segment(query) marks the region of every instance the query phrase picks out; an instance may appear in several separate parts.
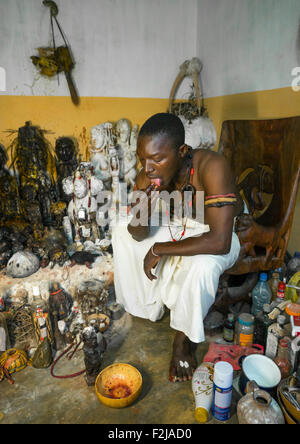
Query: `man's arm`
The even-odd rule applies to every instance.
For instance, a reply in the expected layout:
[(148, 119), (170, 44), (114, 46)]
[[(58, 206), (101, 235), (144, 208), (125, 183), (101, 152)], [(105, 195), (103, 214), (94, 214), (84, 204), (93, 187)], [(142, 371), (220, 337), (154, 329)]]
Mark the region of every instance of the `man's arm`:
[[(235, 205), (227, 205), (222, 207), (215, 207), (205, 208), (205, 223), (210, 226), (210, 231), (198, 237), (190, 237), (177, 242), (171, 242), (155, 243), (153, 249), (154, 253), (160, 256), (191, 256), (201, 254), (225, 254), (229, 253), (231, 244), (233, 225), (233, 221), (235, 213)], [(205, 169), (201, 175), (202, 183), (204, 187), (206, 196), (224, 195), (235, 192), (235, 188), (230, 167), (224, 157), (218, 155), (209, 159), (205, 166)]]

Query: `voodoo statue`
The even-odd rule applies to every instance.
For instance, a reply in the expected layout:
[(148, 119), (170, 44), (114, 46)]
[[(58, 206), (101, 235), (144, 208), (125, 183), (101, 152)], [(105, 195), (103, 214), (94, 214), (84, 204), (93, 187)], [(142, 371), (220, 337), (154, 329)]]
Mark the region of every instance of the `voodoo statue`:
[(63, 179), (73, 175), (79, 164), (77, 156), (77, 150), (73, 139), (69, 137), (59, 137), (56, 141), (55, 148), (55, 152), (56, 156), (55, 161), (57, 176), (57, 182), (59, 194), (59, 199), (65, 202), (69, 203), (72, 197), (73, 196), (65, 194), (62, 184)]
[(10, 220), (15, 219), (19, 216), (20, 208), (20, 203), (18, 191), (17, 184), (15, 177), (10, 175), (6, 175), (0, 178), (0, 218), (1, 222)]
[(131, 129), (131, 124), (128, 119), (122, 117), (116, 124), (115, 128), (116, 134), (118, 155), (120, 164), (120, 179), (125, 181), (130, 191), (132, 191), (137, 173), (136, 168), (137, 163), (136, 154), (136, 147), (138, 126), (136, 125)]
[(81, 334), (81, 338), (84, 344), (83, 347), (85, 367), (86, 367), (86, 373), (85, 378), (88, 386), (94, 385), (101, 368), (103, 354), (106, 349), (106, 341), (103, 335), (98, 331), (96, 326), (92, 325), (84, 328)]
[[(30, 185), (36, 188), (37, 193), (36, 198), (40, 205), (43, 220), (43, 224), (48, 225), (51, 223), (51, 202), (56, 199), (55, 192), (55, 184), (53, 176), (55, 167), (54, 157), (51, 151), (51, 146), (44, 136), (45, 131), (36, 126), (31, 125), (31, 122), (27, 121), (24, 126), (18, 129), (18, 134), (9, 147), (12, 161), (10, 166), (17, 174), (19, 184), (20, 194), (22, 194), (22, 190), (24, 186)], [(8, 132), (14, 133), (14, 130), (8, 130)]]
[(94, 169), (95, 176), (103, 182), (104, 189), (111, 190), (111, 182), (112, 182), (110, 169), (109, 158), (108, 152), (110, 148), (114, 146), (115, 138), (113, 134), (113, 126), (111, 122), (106, 122), (92, 127), (90, 135), (91, 137), (89, 148), (91, 160), (91, 163)]
[(15, 177), (11, 175), (9, 171), (6, 167), (6, 165), (8, 158), (7, 154), (3, 146), (0, 144), (0, 221), (9, 220), (15, 218), (18, 214), (19, 207), (18, 203), (18, 194), (17, 183)]
[(73, 196), (68, 206), (68, 217), (74, 226), (75, 232), (75, 242), (78, 248), (81, 248), (84, 242), (88, 240), (93, 242), (96, 244), (100, 242), (100, 235), (99, 228), (96, 221), (97, 203), (96, 196), (103, 188), (103, 184), (101, 180), (94, 176), (93, 172), (93, 168), (91, 164), (87, 162), (82, 162), (73, 175), (63, 180), (62, 184), (65, 193), (68, 195)]
[(58, 321), (66, 318), (70, 315), (72, 306), (73, 305), (73, 301), (71, 297), (61, 286), (58, 282), (51, 282), (50, 287), (49, 306), (50, 312), (57, 312)]
[(42, 229), (43, 221), (41, 209), (37, 196), (38, 191), (35, 184), (29, 184), (23, 186), (21, 193), (21, 209), (23, 217), (26, 222), (30, 223), (33, 229), (34, 236), (36, 237), (38, 232)]

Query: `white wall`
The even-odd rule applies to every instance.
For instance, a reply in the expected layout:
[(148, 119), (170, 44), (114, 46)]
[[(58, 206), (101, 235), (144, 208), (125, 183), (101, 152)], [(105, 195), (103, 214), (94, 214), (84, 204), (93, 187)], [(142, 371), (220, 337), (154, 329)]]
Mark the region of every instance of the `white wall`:
[[(168, 96), (179, 66), (186, 59), (195, 56), (197, 40), (197, 0), (56, 0), (59, 10), (58, 19), (70, 43), (76, 62), (73, 76), (81, 96), (145, 97), (164, 98)], [(63, 77), (58, 86), (57, 79), (42, 79), (30, 59), (30, 55), (36, 55), (36, 47), (51, 45), (50, 20), (49, 8), (42, 5), (42, 0), (0, 0), (0, 65), (6, 69), (7, 77), (7, 94), (26, 95), (69, 95)], [(60, 45), (63, 41), (56, 31), (56, 42)]]
[(273, 89), (290, 86), (292, 80), (291, 71), (293, 67), (300, 66), (300, 0), (199, 0), (198, 19), (197, 53), (204, 65), (202, 76), (204, 93), (207, 97), (211, 97), (260, 90)]
[[(204, 64), (202, 75), (205, 96), (208, 97), (291, 86), (291, 68), (300, 65), (300, 0), (75, 0), (56, 0), (59, 10), (58, 19), (68, 37), (76, 62), (74, 78), (81, 96), (134, 97), (167, 98), (181, 62), (197, 55)], [(29, 57), (35, 55), (37, 47), (51, 45), (49, 9), (42, 5), (42, 0), (0, 0), (0, 66), (6, 69), (7, 91), (0, 94), (21, 95), (69, 95), (66, 84), (62, 77), (59, 86), (56, 78), (52, 80), (41, 78)], [(189, 82), (185, 82), (178, 92), (177, 98), (186, 95), (189, 89)], [(57, 43), (63, 43), (56, 31)]]

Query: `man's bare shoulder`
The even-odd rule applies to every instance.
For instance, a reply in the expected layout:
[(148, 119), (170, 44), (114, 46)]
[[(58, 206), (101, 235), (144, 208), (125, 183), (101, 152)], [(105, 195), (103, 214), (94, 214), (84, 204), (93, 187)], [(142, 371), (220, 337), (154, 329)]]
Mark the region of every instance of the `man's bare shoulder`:
[(228, 161), (223, 155), (218, 153), (214, 151), (199, 149), (194, 154), (194, 167), (198, 174), (201, 182), (205, 189), (209, 185), (214, 184), (219, 184), (223, 183), (226, 188), (232, 188), (233, 185), (231, 168)]
[(206, 172), (210, 172), (215, 169), (217, 169), (220, 171), (223, 169), (227, 171), (231, 169), (228, 162), (223, 155), (217, 152), (209, 150), (202, 149), (198, 149), (194, 151), (193, 160), (194, 158), (194, 168), (200, 172), (201, 176)]

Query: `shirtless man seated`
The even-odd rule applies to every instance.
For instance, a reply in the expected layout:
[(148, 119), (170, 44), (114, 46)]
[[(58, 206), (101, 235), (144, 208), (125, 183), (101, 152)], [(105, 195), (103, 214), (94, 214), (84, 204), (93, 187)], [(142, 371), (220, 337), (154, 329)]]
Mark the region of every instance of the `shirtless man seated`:
[[(170, 381), (183, 381), (190, 380), (197, 365), (195, 354), (197, 343), (205, 341), (203, 320), (214, 301), (220, 275), (234, 264), (238, 257), (240, 246), (237, 236), (233, 232), (234, 217), (239, 211), (234, 182), (230, 168), (225, 158), (215, 152), (199, 149), (193, 150), (184, 143), (185, 137), (183, 125), (178, 117), (167, 113), (159, 113), (148, 119), (141, 128), (138, 138), (137, 151), (142, 167), (136, 179), (136, 189), (144, 192), (143, 196), (138, 200), (139, 212), (148, 211), (149, 225), (131, 221), (123, 232), (114, 228), (112, 237), (115, 265), (115, 284), (117, 301), (123, 304), (128, 313), (155, 321), (162, 317), (164, 305), (170, 309), (170, 325), (175, 331), (169, 375)], [(153, 234), (150, 223), (151, 213), (151, 200), (156, 191), (176, 192), (192, 191), (192, 207), (194, 211), (197, 192), (204, 191), (204, 221), (199, 221), (200, 231), (189, 229), (186, 219), (176, 238), (170, 227), (161, 227)]]

